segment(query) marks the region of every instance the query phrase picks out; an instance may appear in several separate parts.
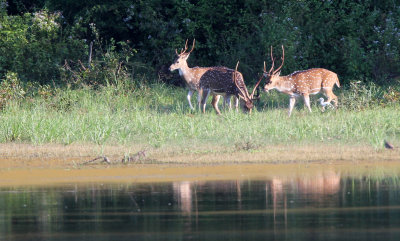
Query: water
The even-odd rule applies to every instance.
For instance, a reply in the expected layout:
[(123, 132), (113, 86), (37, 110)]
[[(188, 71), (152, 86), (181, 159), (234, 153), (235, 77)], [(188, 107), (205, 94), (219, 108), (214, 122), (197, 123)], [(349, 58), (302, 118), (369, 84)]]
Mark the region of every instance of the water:
[(341, 177), (339, 173), (329, 172), (301, 178), (275, 178), (268, 180), (157, 183), (141, 184), (105, 184), (67, 185), (55, 187), (20, 187), (0, 188), (0, 240), (94, 240), (98, 241), (107, 240), (400, 240), (400, 189), (398, 177), (381, 177), (377, 178), (357, 177)]

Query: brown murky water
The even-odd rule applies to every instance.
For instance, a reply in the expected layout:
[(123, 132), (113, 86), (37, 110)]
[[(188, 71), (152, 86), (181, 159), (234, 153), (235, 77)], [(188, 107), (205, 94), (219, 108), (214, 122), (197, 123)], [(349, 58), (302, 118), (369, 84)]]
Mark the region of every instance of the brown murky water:
[(0, 186), (47, 185), (54, 185), (76, 183), (148, 183), (160, 182), (189, 181), (242, 180), (258, 180), (279, 178), (283, 180), (294, 177), (303, 177), (319, 175), (322, 170), (329, 170), (339, 173), (343, 176), (382, 175), (390, 175), (400, 173), (400, 162), (366, 162), (338, 162), (334, 164), (320, 163), (302, 163), (276, 164), (222, 164), (218, 165), (214, 164), (196, 165), (158, 164), (154, 165), (148, 164), (140, 164), (125, 166), (118, 166), (98, 165), (73, 168), (34, 168), (28, 169), (26, 168), (0, 169)]
[(180, 180), (163, 182), (141, 183), (133, 181), (124, 183), (66, 184), (51, 186), (16, 186), (0, 188), (0, 240), (18, 241), (23, 240), (94, 240), (98, 241), (107, 240), (400, 240), (400, 180), (398, 175), (366, 176), (348, 177), (335, 170), (323, 170), (301, 175), (285, 176), (279, 175), (261, 180), (240, 179), (209, 181), (186, 181)]
[(105, 240), (400, 240), (400, 168), (397, 162), (375, 163), (310, 164), (304, 163), (279, 165), (267, 164), (191, 166), (151, 165), (141, 165), (134, 167), (70, 169), (42, 170), (41, 169), (0, 171), (0, 240), (94, 240), (98, 241)]
[[(148, 155), (159, 164), (149, 164), (145, 161), (126, 165), (108, 165), (104, 164), (86, 165), (79, 164), (98, 155), (98, 150), (84, 146), (46, 146), (16, 145), (2, 144), (0, 148), (0, 241), (41, 240), (201, 240), (400, 240), (400, 164), (399, 151), (377, 151), (362, 147), (343, 149), (335, 146), (325, 148), (326, 152), (321, 154), (316, 148), (279, 146), (255, 152), (207, 152), (195, 154), (154, 152)], [(118, 147), (107, 147), (104, 151), (110, 157), (119, 158), (128, 150)], [(243, 164), (246, 159), (253, 164)]]

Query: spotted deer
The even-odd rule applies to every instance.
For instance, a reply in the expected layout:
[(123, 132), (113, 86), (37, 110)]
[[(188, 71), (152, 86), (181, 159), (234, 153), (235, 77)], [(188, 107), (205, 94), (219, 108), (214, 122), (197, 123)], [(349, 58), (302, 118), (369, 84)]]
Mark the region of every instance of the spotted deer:
[(306, 70), (298, 71), (286, 76), (280, 76), (280, 71), (284, 63), (284, 48), (282, 44), (282, 62), (279, 68), (274, 71), (274, 60), (272, 52), (272, 45), (271, 48), (271, 53), (272, 67), (267, 73), (264, 61), (264, 75), (266, 78), (266, 83), (263, 90), (267, 92), (273, 88), (290, 96), (289, 111), (288, 115), (290, 116), (296, 101), (297, 97), (303, 96), (305, 104), (311, 113), (311, 111), (309, 95), (314, 95), (322, 91), (324, 95), (329, 98), (325, 101), (329, 104), (332, 100), (336, 109), (338, 104), (338, 98), (332, 91), (335, 84), (340, 87), (339, 79), (336, 73), (322, 68), (314, 68)]
[[(189, 68), (187, 63), (187, 59), (188, 59), (195, 46), (195, 39), (193, 42), (191, 50), (187, 53), (188, 45), (187, 47), (188, 40), (186, 40), (185, 47), (180, 53), (175, 49), (176, 54), (177, 56), (174, 62), (169, 68), (170, 71), (178, 70), (180, 75), (185, 81), (185, 83), (189, 90), (187, 95), (187, 99), (191, 109), (194, 110), (191, 102), (191, 98), (194, 92), (198, 90), (198, 105), (200, 110), (202, 106), (202, 111), (205, 112), (205, 103), (201, 105), (201, 102), (203, 91), (200, 87), (200, 81), (205, 79), (214, 78), (213, 81), (217, 82), (224, 78), (231, 78), (231, 73), (233, 70), (228, 71), (229, 69), (225, 67), (197, 67)], [(224, 106), (228, 105), (229, 109), (231, 109), (230, 95), (224, 95)], [(213, 95), (213, 103), (216, 102), (218, 103), (220, 96), (216, 95)], [(238, 107), (239, 99), (235, 98), (235, 104), (236, 110)]]
[[(227, 96), (234, 96), (240, 100), (240, 105), (243, 111), (250, 114), (254, 105), (253, 101), (258, 98), (258, 94), (256, 97), (254, 94), (263, 77), (262, 76), (256, 84), (251, 94), (250, 95), (244, 82), (243, 75), (239, 72), (237, 70), (239, 63), (239, 61), (236, 66), (235, 70), (230, 69), (226, 68), (221, 68), (217, 70), (219, 71), (212, 70), (205, 72), (199, 83), (201, 88), (203, 92), (201, 104), (203, 107), (207, 98), (210, 93), (216, 96), (222, 95)], [(218, 108), (218, 103), (219, 97), (213, 99), (212, 104), (217, 114), (221, 114)]]

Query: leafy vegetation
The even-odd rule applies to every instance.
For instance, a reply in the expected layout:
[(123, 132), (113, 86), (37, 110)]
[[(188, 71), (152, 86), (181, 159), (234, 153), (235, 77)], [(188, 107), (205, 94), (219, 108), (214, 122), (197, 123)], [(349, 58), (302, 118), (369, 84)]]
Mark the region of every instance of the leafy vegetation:
[[(100, 143), (144, 143), (149, 146), (210, 144), (235, 146), (239, 150), (252, 150), (268, 143), (292, 143), (319, 142), (364, 143), (378, 147), (385, 138), (399, 139), (399, 109), (400, 91), (398, 75), (400, 75), (400, 5), (392, 1), (364, 1), (360, 3), (352, 1), (177, 1), (133, 1), (124, 0), (89, 2), (43, 0), (27, 1), (0, 1), (0, 106), (2, 110), (0, 117), (0, 142), (59, 143), (69, 144), (79, 142)], [(284, 44), (286, 54), (283, 74), (311, 67), (325, 67), (338, 73), (343, 87), (339, 90), (340, 110), (321, 113), (315, 103), (313, 115), (300, 107), (294, 114), (303, 118), (286, 118), (287, 96), (274, 92), (263, 95), (254, 114), (249, 115), (227, 112), (221, 117), (215, 115), (210, 106), (206, 115), (191, 112), (184, 101), (185, 90), (171, 86), (183, 81), (166, 69), (172, 61), (175, 48), (181, 48), (186, 38), (197, 38), (196, 47), (189, 61), (191, 65), (221, 65), (232, 66), (239, 59), (247, 84), (251, 85), (259, 74), (264, 60), (270, 62), (269, 47), (274, 45), (277, 58), (280, 54), (280, 45)]]
[[(30, 1), (20, 0), (0, 0), (0, 76), (2, 80), (8, 71), (17, 73), (22, 82), (37, 82), (41, 84), (60, 85), (80, 81), (90, 85), (107, 83), (114, 76), (106, 76), (105, 68), (117, 69), (115, 59), (132, 74), (146, 75), (151, 79), (160, 76), (165, 83), (181, 84), (179, 76), (168, 74), (166, 68), (173, 60), (175, 48), (182, 49), (185, 39), (196, 39), (197, 43), (195, 51), (189, 60), (191, 65), (207, 66), (222, 65), (233, 67), (237, 60), (241, 60), (241, 67), (246, 79), (252, 84), (261, 70), (263, 61), (270, 63), (269, 49), (272, 45), (279, 56), (280, 45), (284, 45), (286, 50), (285, 64), (282, 74), (288, 74), (294, 71), (314, 67), (323, 67), (338, 73), (342, 83), (347, 84), (354, 80), (379, 84), (397, 84), (400, 73), (400, 4), (396, 1), (387, 0), (343, 1), (322, 1), (318, 0), (304, 1), (293, 0), (261, 1), (257, 0), (223, 1), (218, 0), (196, 1), (161, 0), (138, 1), (123, 0), (103, 1), (73, 1), (37, 0)], [(88, 67), (95, 65), (90, 71), (82, 70), (79, 77), (65, 75), (65, 60), (76, 63), (75, 71), (83, 66)], [(92, 44), (93, 62), (88, 61)], [(106, 55), (112, 48), (114, 56)]]

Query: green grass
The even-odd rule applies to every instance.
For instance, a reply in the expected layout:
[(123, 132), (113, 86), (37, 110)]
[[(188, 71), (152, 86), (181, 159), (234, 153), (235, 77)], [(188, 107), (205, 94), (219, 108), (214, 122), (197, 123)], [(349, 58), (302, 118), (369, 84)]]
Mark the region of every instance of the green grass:
[[(400, 140), (400, 110), (398, 102), (383, 104), (366, 95), (362, 98), (354, 95), (354, 90), (343, 90), (338, 94), (340, 103), (352, 103), (343, 105), (337, 110), (328, 110), (322, 113), (316, 104), (317, 97), (312, 97), (313, 113), (308, 113), (302, 102), (298, 102), (291, 118), (287, 117), (288, 100), (286, 96), (277, 92), (263, 93), (255, 111), (250, 115), (234, 112), (223, 112), (222, 116), (217, 116), (208, 101), (206, 115), (190, 110), (187, 102), (185, 89), (157, 84), (140, 86), (130, 91), (123, 91), (117, 88), (109, 87), (99, 90), (83, 89), (75, 90), (67, 89), (53, 91), (51, 97), (43, 98), (38, 96), (18, 101), (9, 101), (0, 114), (0, 143), (19, 142), (38, 144), (55, 143), (69, 144), (74, 143), (119, 144), (138, 144), (157, 148), (171, 146), (194, 148), (201, 146), (249, 146), (254, 147), (275, 144), (294, 144), (325, 143), (358, 145), (367, 144), (381, 149), (383, 141), (387, 139), (397, 144)], [(195, 95), (192, 99), (194, 105), (197, 99)], [(358, 103), (356, 98), (363, 99)]]

